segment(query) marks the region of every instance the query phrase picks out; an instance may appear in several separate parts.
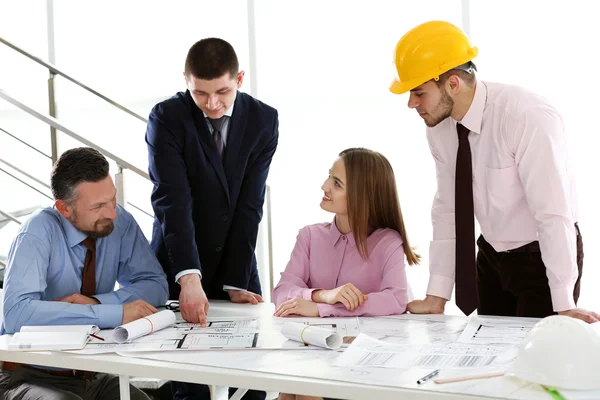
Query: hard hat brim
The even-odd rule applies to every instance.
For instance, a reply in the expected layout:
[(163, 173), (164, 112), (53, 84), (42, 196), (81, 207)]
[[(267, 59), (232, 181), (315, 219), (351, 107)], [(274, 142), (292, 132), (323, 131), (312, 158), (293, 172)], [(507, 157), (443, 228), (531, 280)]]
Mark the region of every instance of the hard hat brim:
[(471, 47), (464, 56), (455, 59), (441, 66), (438, 71), (434, 71), (412, 80), (402, 82), (397, 78), (394, 79), (389, 88), (390, 91), (395, 94), (403, 94), (427, 82), (432, 79), (436, 79), (442, 74), (473, 59), (478, 55), (478, 51), (477, 47)]
[(394, 79), (390, 85), (389, 88), (390, 91), (395, 94), (402, 94), (406, 92), (408, 90), (403, 87), (406, 86), (401, 83), (398, 79)]
[(432, 77), (423, 82), (419, 80), (414, 80), (406, 82), (400, 82), (396, 77), (390, 86), (389, 89), (392, 93), (397, 94), (403, 94), (425, 83), (431, 79), (435, 79)]

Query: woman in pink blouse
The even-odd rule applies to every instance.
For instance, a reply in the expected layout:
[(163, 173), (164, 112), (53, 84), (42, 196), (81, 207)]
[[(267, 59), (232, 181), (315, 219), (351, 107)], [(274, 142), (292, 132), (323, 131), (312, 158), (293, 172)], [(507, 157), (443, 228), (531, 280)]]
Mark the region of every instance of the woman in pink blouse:
[(410, 265), (418, 264), (420, 256), (414, 253), (408, 241), (400, 207), (393, 170), (387, 159), (379, 153), (361, 148), (352, 148), (342, 152), (333, 165), (323, 186), (324, 195), (320, 208), (336, 214), (333, 222), (306, 226), (300, 231), (289, 262), (272, 294), (276, 309), (275, 316), (284, 317), (296, 315), (313, 317), (370, 316), (400, 314), (405, 312), (408, 299), (404, 257)]

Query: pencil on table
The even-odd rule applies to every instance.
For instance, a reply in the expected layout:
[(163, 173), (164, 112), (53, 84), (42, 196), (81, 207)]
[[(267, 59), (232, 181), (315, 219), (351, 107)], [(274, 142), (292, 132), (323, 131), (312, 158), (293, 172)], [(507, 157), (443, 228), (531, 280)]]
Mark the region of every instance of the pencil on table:
[(434, 379), (435, 384), (441, 384), (457, 382), (479, 379), (484, 379), (488, 378), (504, 376), (506, 374), (503, 372), (494, 372), (496, 373), (491, 373), (474, 375), (462, 376), (450, 378), (442, 378)]

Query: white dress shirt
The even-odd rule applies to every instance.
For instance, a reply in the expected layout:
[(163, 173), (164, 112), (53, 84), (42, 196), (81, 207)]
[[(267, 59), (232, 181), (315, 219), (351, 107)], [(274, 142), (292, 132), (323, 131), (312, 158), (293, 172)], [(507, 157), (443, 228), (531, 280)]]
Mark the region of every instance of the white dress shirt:
[[(578, 219), (574, 181), (568, 159), (565, 131), (561, 117), (547, 100), (520, 87), (477, 81), (473, 102), (461, 122), (470, 130), (469, 141), (471, 147), (473, 167), (474, 212), (482, 234), (498, 253), (516, 248), (539, 239), (542, 259), (546, 267), (554, 310), (561, 311), (574, 308), (573, 290), (578, 276), (576, 260), (576, 234), (574, 225)], [(427, 137), (436, 166), (437, 188), (432, 209), (433, 239), (430, 246), (430, 277), (427, 294), (450, 299), (455, 277), (455, 172), (458, 143), (455, 120), (448, 118), (435, 127), (427, 128)]]
[[(221, 134), (224, 148), (226, 148), (231, 116), (232, 116), (234, 105), (233, 103), (229, 108), (223, 115), (229, 117), (223, 123), (221, 130)], [(201, 272), (197, 269), (188, 269), (180, 272), (176, 275), (175, 280), (178, 284), (180, 278), (185, 275), (192, 274), (198, 274), (202, 278)], [(214, 133), (214, 129), (212, 125), (208, 119), (208, 116), (203, 112), (204, 117), (209, 130), (212, 136)], [(242, 289), (226, 285), (224, 285), (222, 290), (245, 290)]]

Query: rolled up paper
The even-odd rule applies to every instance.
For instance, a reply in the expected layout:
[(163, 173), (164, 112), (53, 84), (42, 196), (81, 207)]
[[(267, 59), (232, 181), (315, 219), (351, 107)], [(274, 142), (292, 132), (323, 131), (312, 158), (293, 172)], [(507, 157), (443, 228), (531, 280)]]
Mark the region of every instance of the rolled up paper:
[(176, 316), (174, 312), (170, 310), (164, 310), (159, 312), (115, 328), (112, 334), (112, 339), (118, 343), (124, 343), (133, 340), (151, 333), (165, 328), (172, 325), (176, 322)]
[(340, 349), (342, 342), (342, 338), (339, 334), (332, 330), (315, 326), (291, 322), (288, 322), (284, 324), (281, 332), (286, 338), (307, 344), (323, 347), (329, 349)]

